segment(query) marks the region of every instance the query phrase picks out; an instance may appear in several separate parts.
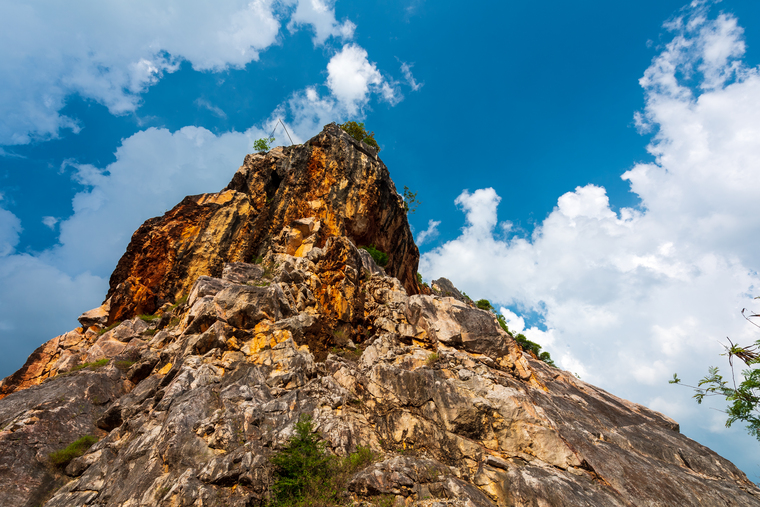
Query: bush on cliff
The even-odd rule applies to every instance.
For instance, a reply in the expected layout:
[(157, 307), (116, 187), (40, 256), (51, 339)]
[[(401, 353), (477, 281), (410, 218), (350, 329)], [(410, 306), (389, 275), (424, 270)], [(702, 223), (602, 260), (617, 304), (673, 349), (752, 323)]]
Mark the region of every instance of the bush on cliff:
[(379, 154), (380, 148), (374, 137), (374, 132), (367, 132), (363, 122), (348, 121), (342, 124), (339, 124), (339, 127), (350, 135), (355, 139), (359, 141), (362, 141), (376, 149)]
[(320, 436), (315, 432), (311, 415), (302, 415), (295, 427), (296, 433), (290, 440), (284, 449), (270, 459), (274, 467), (274, 481), (270, 489), (269, 507), (312, 506), (329, 506), (348, 505), (352, 502), (345, 495), (347, 483), (352, 475), (372, 463), (376, 456), (369, 448), (358, 446), (357, 451), (341, 459), (328, 453)]
[(390, 259), (387, 254), (377, 249), (373, 244), (369, 246), (362, 246), (359, 247), (369, 252), (376, 264), (381, 267), (385, 267)]
[(273, 136), (268, 138), (263, 138), (257, 139), (254, 143), (253, 147), (256, 152), (267, 152), (271, 149), (271, 145), (274, 143), (275, 139)]
[[(497, 321), (502, 329), (513, 337), (517, 343), (523, 350), (528, 352), (540, 360), (552, 366), (556, 367), (556, 365), (552, 359), (549, 352), (541, 351), (542, 346), (529, 340), (522, 334), (513, 335), (509, 330), (507, 326), (505, 317), (500, 314), (496, 314)], [(488, 300), (482, 299), (475, 303), (479, 308), (495, 312), (494, 308)]]

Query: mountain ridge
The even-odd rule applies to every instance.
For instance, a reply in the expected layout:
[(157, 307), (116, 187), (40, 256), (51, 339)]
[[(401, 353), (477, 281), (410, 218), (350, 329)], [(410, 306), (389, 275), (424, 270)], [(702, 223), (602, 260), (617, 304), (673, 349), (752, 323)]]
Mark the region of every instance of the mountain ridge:
[[(114, 272), (104, 304), (80, 316), (81, 327), (48, 341), (33, 353), (23, 368), (0, 383), (0, 500), (4, 505), (97, 506), (264, 505), (274, 477), (270, 458), (286, 446), (300, 417), (309, 415), (330, 453), (345, 457), (362, 446), (374, 451), (375, 461), (348, 478), (341, 503), (372, 506), (388, 499), (395, 505), (478, 506), (635, 506), (760, 505), (760, 489), (730, 462), (678, 432), (678, 424), (662, 414), (610, 394), (527, 354), (499, 325), (493, 313), (469, 305), (445, 279), (430, 291), (416, 284), (419, 253), (413, 241), (402, 200), (375, 150), (330, 125), (306, 144), (248, 156), (227, 187), (218, 193), (187, 197), (165, 215), (148, 220), (137, 231)], [(85, 435), (96, 435), (100, 441), (60, 469), (51, 465), (49, 455)], [(389, 255), (385, 270), (359, 246), (372, 244)]]

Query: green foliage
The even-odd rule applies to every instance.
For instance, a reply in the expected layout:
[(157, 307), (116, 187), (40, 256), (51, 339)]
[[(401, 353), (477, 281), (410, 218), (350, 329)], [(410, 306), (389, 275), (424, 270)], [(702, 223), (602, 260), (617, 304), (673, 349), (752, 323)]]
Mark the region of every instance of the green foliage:
[(139, 315), (139, 318), (146, 322), (152, 322), (161, 318), (161, 316), (156, 314), (150, 315), (146, 314), (143, 314)]
[(408, 213), (415, 213), (417, 208), (422, 202), (417, 199), (417, 192), (412, 192), (408, 187), (404, 186), (403, 194), (404, 204), (404, 210)]
[(395, 495), (381, 495), (373, 498), (373, 504), (377, 507), (392, 507), (395, 502)]
[(538, 344), (529, 340), (522, 334), (518, 334), (518, 335), (514, 337), (516, 342), (520, 345), (523, 350), (527, 351), (533, 355), (538, 359), (552, 366), (556, 366), (549, 353), (545, 351), (541, 351), (542, 346)]
[(271, 496), (268, 505), (272, 507), (301, 506), (329, 506), (350, 505), (351, 500), (344, 496), (349, 478), (356, 472), (368, 466), (377, 457), (369, 448), (359, 446), (355, 452), (341, 459), (331, 455), (326, 451), (324, 442), (314, 430), (312, 418), (307, 415), (302, 415), (295, 428), (295, 433), (283, 450), (271, 458), (271, 462), (274, 466), (274, 481), (270, 489)]
[[(694, 397), (700, 405), (706, 396), (723, 396), (729, 404), (726, 411), (727, 416), (726, 427), (730, 427), (733, 423), (740, 421), (746, 424), (748, 432), (760, 441), (760, 369), (753, 366), (760, 364), (760, 358), (757, 351), (760, 347), (760, 339), (753, 345), (746, 347), (735, 345), (729, 341), (730, 346), (725, 346), (726, 352), (721, 355), (728, 356), (731, 373), (731, 377), (727, 380), (721, 375), (718, 367), (710, 367), (706, 376), (698, 382), (698, 386), (687, 386), (695, 389)], [(751, 368), (741, 371), (742, 380), (737, 387), (733, 363), (734, 356), (742, 361)], [(669, 383), (674, 384), (680, 384), (681, 380), (675, 373)]]
[(267, 152), (271, 149), (271, 145), (274, 143), (275, 139), (274, 137), (270, 137), (266, 138), (261, 138), (256, 140), (253, 145), (254, 150), (258, 152)]
[(482, 310), (491, 311), (495, 311), (495, 310), (491, 303), (486, 299), (481, 299), (475, 302), (476, 307)]
[(98, 334), (101, 335), (113, 329), (118, 326), (122, 322), (120, 321), (116, 321), (110, 325), (98, 331)]
[(374, 132), (367, 132), (363, 122), (348, 121), (338, 126), (352, 137), (358, 141), (361, 141), (373, 147), (374, 147), (379, 154), (380, 148), (374, 137)]
[(432, 366), (436, 364), (440, 359), (440, 355), (437, 353), (433, 353), (428, 356), (426, 363), (428, 366)]
[(496, 316), (499, 324), (502, 329), (507, 333), (511, 335), (511, 334), (506, 323), (506, 321), (505, 317), (501, 314), (497, 314)]
[(185, 295), (181, 297), (174, 303), (174, 304), (169, 307), (168, 311), (170, 312), (183, 305), (188, 301), (189, 295)]
[[(551, 357), (550, 353), (546, 351), (541, 351), (542, 346), (529, 340), (522, 334), (519, 334), (513, 337), (518, 344), (522, 349), (531, 353), (538, 359), (551, 366), (556, 367), (555, 363)], [(512, 335), (508, 328), (505, 317), (501, 314), (497, 314), (496, 317), (501, 328), (507, 333)], [(476, 304), (480, 309), (489, 309), (494, 312), (495, 310), (489, 301), (481, 298)], [(486, 305), (491, 308), (485, 308)]]
[(361, 248), (369, 252), (376, 264), (377, 264), (381, 267), (385, 267), (390, 259), (387, 254), (377, 249), (373, 244), (369, 246), (361, 246)]
[(95, 369), (105, 366), (109, 363), (109, 358), (104, 358), (97, 361), (91, 362), (86, 362), (73, 367), (71, 371), (76, 371), (81, 370), (86, 368)]
[(115, 366), (119, 369), (123, 371), (127, 371), (130, 367), (136, 363), (136, 361), (134, 360), (121, 360), (115, 362)]
[(65, 448), (54, 452), (49, 455), (50, 462), (55, 466), (62, 468), (66, 467), (72, 460), (82, 455), (94, 444), (99, 440), (95, 436), (85, 435), (69, 445)]

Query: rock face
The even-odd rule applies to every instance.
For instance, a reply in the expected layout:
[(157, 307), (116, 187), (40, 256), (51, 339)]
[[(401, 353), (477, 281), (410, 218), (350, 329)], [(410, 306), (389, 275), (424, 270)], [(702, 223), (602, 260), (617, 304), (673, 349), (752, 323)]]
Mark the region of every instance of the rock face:
[[(386, 190), (368, 189), (371, 198), (362, 195), (361, 178), (327, 187), (281, 190), (291, 172), (285, 171), (266, 208), (267, 181), (296, 158), (323, 160), (319, 154), (336, 149), (346, 167), (384, 168), (366, 146), (350, 142), (329, 126), (307, 146), (248, 157), (226, 191), (212, 196), (189, 198), (163, 218), (150, 221), (139, 230), (113, 278), (108, 304), (81, 317), (84, 326), (45, 343), (18, 373), (2, 382), (5, 396), (0, 402), (0, 506), (248, 506), (265, 504), (273, 472), (269, 458), (286, 444), (302, 414), (311, 415), (330, 452), (343, 456), (365, 445), (377, 453), (375, 461), (349, 478), (345, 498), (360, 505), (513, 506), (760, 506), (760, 490), (727, 460), (678, 433), (678, 424), (661, 414), (616, 397), (529, 356), (499, 326), (494, 315), (448, 295), (415, 294), (416, 252), (404, 216), (393, 210), (400, 204), (386, 172), (372, 181)], [(63, 469), (50, 466), (48, 454), (87, 434), (101, 439)], [(392, 257), (386, 272), (355, 244), (373, 243)], [(309, 184), (320, 186), (328, 174), (349, 174), (349, 168), (325, 170)], [(434, 292), (460, 294), (447, 280), (434, 282)], [(158, 306), (155, 316), (144, 319), (131, 314)], [(105, 325), (129, 316), (110, 330)], [(257, 255), (260, 264), (241, 261)]]
[[(167, 301), (174, 301), (187, 293), (198, 276), (221, 276), (224, 265), (231, 262), (251, 262), (252, 258), (265, 256), (286, 226), (292, 226), (286, 242), (279, 243), (289, 254), (303, 253), (314, 247), (322, 247), (329, 236), (346, 236), (358, 246), (372, 245), (389, 255), (388, 274), (399, 279), (410, 294), (419, 293), (416, 277), (419, 254), (408, 225), (402, 199), (398, 194), (385, 166), (371, 147), (355, 140), (334, 124), (330, 124), (318, 135), (303, 145), (276, 148), (265, 154), (250, 154), (223, 192), (188, 197), (165, 215), (148, 221), (136, 231), (128, 248), (111, 277), (107, 299), (110, 303), (109, 324), (145, 313), (151, 314)], [(308, 220), (298, 223), (299, 218), (319, 221), (320, 229), (311, 230)]]

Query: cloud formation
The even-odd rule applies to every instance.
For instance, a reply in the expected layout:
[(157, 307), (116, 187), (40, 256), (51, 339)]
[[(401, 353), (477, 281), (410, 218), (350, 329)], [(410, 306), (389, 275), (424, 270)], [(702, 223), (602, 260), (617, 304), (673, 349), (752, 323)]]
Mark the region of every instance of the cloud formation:
[(411, 67), (414, 66), (406, 63), (407, 62), (401, 62), (401, 69), (402, 73), (408, 84), (412, 89), (413, 91), (417, 91), (423, 87), (424, 83), (420, 83), (416, 81), (411, 71)]
[(439, 232), (436, 228), (440, 225), (441, 221), (437, 221), (430, 219), (428, 222), (428, 226), (425, 230), (418, 233), (416, 239), (416, 243), (418, 246), (428, 241), (433, 239), (438, 236)]
[[(455, 202), (465, 213), (466, 224), (460, 236), (423, 255), (419, 269), (427, 279), (445, 275), (474, 297), (484, 297), (511, 309), (538, 314), (544, 325), (524, 330), (527, 337), (546, 346), (560, 367), (579, 373), (585, 380), (679, 418), (689, 415), (704, 431), (724, 431), (725, 415), (695, 406), (687, 389), (668, 388), (667, 379), (674, 373), (693, 381), (704, 376), (709, 365), (720, 363), (720, 340), (729, 335), (735, 343), (752, 343), (758, 338), (753, 327), (740, 318), (739, 309), (751, 306), (760, 286), (757, 256), (760, 227), (756, 192), (752, 184), (760, 175), (760, 70), (743, 65), (744, 41), (736, 19), (726, 13), (711, 19), (702, 3), (698, 3), (666, 26), (674, 35), (644, 74), (645, 108), (636, 116), (639, 127), (653, 133), (648, 149), (656, 161), (638, 164), (622, 175), (641, 200), (641, 207), (613, 211), (604, 188), (587, 184), (559, 197), (555, 208), (528, 238), (505, 237), (497, 219), (498, 194), (491, 188), (463, 192)], [(505, 310), (506, 317), (519, 326), (516, 315)]]
[[(184, 196), (222, 189), (229, 181), (255, 139), (264, 136), (264, 130), (253, 129), (216, 135), (204, 128), (185, 127), (175, 132), (153, 128), (139, 132), (124, 140), (116, 152), (116, 161), (103, 168), (67, 161), (64, 169), (72, 171), (72, 178), (85, 187), (72, 198), (73, 215), (63, 220), (51, 219), (51, 227), (57, 225), (60, 231), (58, 244), (36, 255), (21, 254), (14, 251), (22, 225), (11, 212), (0, 208), (0, 346), (7, 352), (0, 365), (7, 375), (19, 366), (20, 351), (27, 355), (39, 344), (76, 326), (76, 316), (88, 309), (99, 305), (106, 293), (108, 277), (125, 249), (134, 231), (146, 218), (161, 215), (180, 201)], [(45, 319), (35, 317), (43, 308)]]
[(137, 0), (126, 8), (119, 4), (89, 0), (72, 3), (52, 3), (39, 0), (8, 0), (0, 4), (0, 46), (6, 49), (0, 53), (0, 111), (4, 112), (0, 125), (0, 145), (27, 144), (33, 139), (55, 138), (61, 129), (79, 130), (78, 120), (60, 114), (68, 96), (75, 93), (105, 105), (113, 115), (134, 112), (140, 103), (140, 96), (165, 73), (175, 72), (182, 60), (189, 61), (195, 70), (216, 72), (231, 68), (241, 68), (258, 58), (260, 52), (277, 42), (282, 19), (291, 15), (291, 28), (307, 26), (315, 30), (315, 43), (322, 43), (331, 36), (347, 39), (352, 38), (354, 26), (350, 21), (337, 23), (332, 5), (319, 0), (229, 0), (211, 3), (197, 0)]
[(292, 16), (288, 26), (288, 30), (295, 31), (300, 25), (310, 25), (314, 31), (313, 41), (315, 45), (321, 45), (331, 36), (344, 39), (349, 39), (353, 38), (356, 25), (348, 19), (340, 23), (335, 18), (334, 0), (303, 0), (297, 2), (291, 0), (289, 4), (297, 3), (296, 9)]
[(343, 46), (342, 50), (332, 57), (327, 66), (328, 76), (326, 83), (331, 93), (350, 116), (359, 115), (369, 100), (371, 93), (376, 93), (389, 103), (394, 104), (402, 99), (394, 83), (383, 77), (375, 64), (368, 61), (367, 51), (356, 44), (348, 44)]

